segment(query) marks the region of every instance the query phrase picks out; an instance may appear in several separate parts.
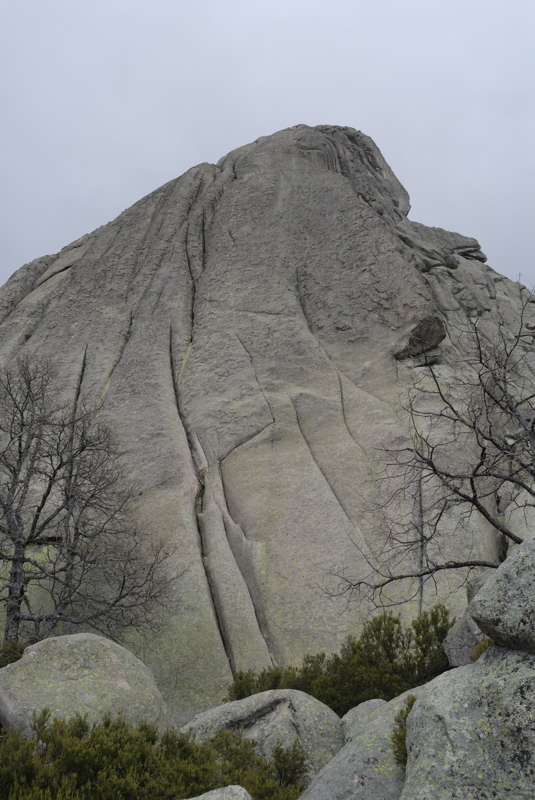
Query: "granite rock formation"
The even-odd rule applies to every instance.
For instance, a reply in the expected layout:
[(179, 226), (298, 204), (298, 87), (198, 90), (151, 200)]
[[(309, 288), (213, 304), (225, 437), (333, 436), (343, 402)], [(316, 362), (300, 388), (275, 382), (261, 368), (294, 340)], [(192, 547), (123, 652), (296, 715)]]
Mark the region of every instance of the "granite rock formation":
[(391, 739), (396, 715), (403, 706), (407, 694), (413, 694), (412, 690), (388, 702), (377, 700), (370, 700), (353, 709), (342, 719), (346, 721), (346, 743), (309, 785), (302, 796), (304, 800), (345, 800), (350, 797), (354, 800), (398, 800), (404, 783), (404, 771), (395, 761)]
[[(350, 128), (296, 126), (236, 150), (216, 164), (202, 164), (147, 196), (114, 220), (61, 250), (22, 267), (0, 291), (0, 364), (5, 365), (24, 353), (54, 361), (65, 397), (78, 391), (91, 403), (99, 403), (118, 438), (130, 477), (139, 489), (138, 521), (149, 537), (163, 537), (176, 549), (175, 568), (181, 574), (160, 640), (136, 651), (152, 668), (178, 722), (220, 702), (236, 670), (297, 662), (307, 652), (337, 649), (347, 633), (355, 631), (364, 612), (356, 606), (346, 614), (321, 591), (341, 564), (356, 576), (363, 567), (360, 553), (384, 536), (384, 521), (374, 516), (374, 469), (381, 449), (407, 440), (401, 403), (425, 352), (458, 369), (462, 360), (448, 333), (476, 314), (489, 326), (515, 325), (523, 289), (489, 269), (475, 239), (408, 221), (409, 198), (370, 138)], [(491, 532), (479, 525), (471, 551), (494, 556), (498, 546)], [(454, 577), (440, 576), (440, 600), (459, 585)], [(435, 602), (435, 597), (420, 596), (419, 603)]]
[(242, 787), (233, 785), (210, 791), (189, 800), (252, 800), (251, 795)]
[(533, 797), (535, 782), (533, 751), (535, 740), (535, 656), (524, 651), (492, 646), (473, 664), (444, 673), (417, 692), (417, 700), (407, 720), (407, 737), (408, 759), (405, 782), (399, 800), (426, 800), (431, 797), (447, 800), (464, 800), (469, 797), (480, 798), (517, 798), (527, 800)]
[(297, 741), (305, 756), (309, 778), (316, 775), (333, 757), (344, 744), (344, 734), (341, 720), (334, 711), (315, 698), (296, 690), (282, 689), (263, 692), (240, 700), (227, 703), (199, 714), (189, 723), (181, 729), (181, 733), (189, 733), (199, 742), (210, 741), (222, 730), (239, 730), (257, 744), (259, 752), (269, 758), (275, 745), (282, 744), (286, 747)]
[(168, 710), (152, 675), (146, 666), (127, 649), (103, 637), (92, 634), (83, 633), (68, 636), (52, 637), (26, 648), (21, 659), (0, 670), (0, 726), (19, 729), (26, 734), (30, 734), (33, 715), (47, 708), (53, 717), (69, 719), (77, 714), (85, 715), (90, 723), (101, 721), (104, 716), (120, 714), (134, 725), (143, 720), (164, 730), (172, 723)]
[(471, 602), (468, 611), (481, 630), (496, 643), (504, 647), (535, 653), (535, 539), (528, 539), (514, 549), (500, 568), (491, 574)]
[[(451, 667), (463, 666), (472, 663), (471, 653), (478, 644), (485, 636), (472, 617), (469, 611), (470, 604), (467, 609), (450, 629), (443, 643), (443, 647)], [(468, 604), (471, 602), (489, 576), (489, 570), (474, 580), (467, 581), (466, 592)]]

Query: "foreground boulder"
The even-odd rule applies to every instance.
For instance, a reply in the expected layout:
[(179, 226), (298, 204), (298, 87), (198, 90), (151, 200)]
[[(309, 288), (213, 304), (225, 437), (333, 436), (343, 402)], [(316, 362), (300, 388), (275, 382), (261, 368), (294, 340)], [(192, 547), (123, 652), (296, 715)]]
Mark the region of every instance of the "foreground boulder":
[(492, 646), (475, 663), (443, 674), (418, 690), (416, 702), (408, 718), (407, 727), (408, 759), (405, 784), (399, 800), (460, 800), (489, 798), (523, 800), (532, 800), (535, 789), (535, 655)]
[(242, 787), (235, 785), (234, 785), (210, 791), (194, 798), (190, 798), (190, 800), (252, 800), (251, 795)]
[(310, 784), (302, 796), (302, 800), (393, 800), (398, 800), (404, 781), (404, 771), (395, 761), (391, 740), (396, 715), (403, 705), (408, 694), (416, 694), (418, 690), (412, 690), (388, 702), (381, 700), (372, 700), (365, 702), (348, 712), (343, 719), (347, 734), (347, 743), (316, 777)]
[(483, 632), (497, 643), (503, 646), (535, 653), (535, 539), (528, 539), (514, 549), (503, 564), (488, 579), (469, 605), (469, 613)]
[(256, 694), (241, 700), (231, 702), (197, 715), (192, 721), (182, 728), (180, 732), (191, 733), (198, 742), (211, 741), (221, 730), (242, 730), (245, 736), (256, 742), (260, 753), (269, 758), (274, 747), (279, 744), (287, 747), (297, 740), (305, 755), (309, 776), (314, 775), (331, 760), (344, 743), (344, 735), (341, 721), (337, 714), (318, 700), (300, 691), (287, 689), (279, 689)]
[[(480, 641), (485, 638), (484, 634), (471, 616), (470, 612), (466, 610), (450, 629), (443, 643), (443, 647), (451, 667), (463, 666), (472, 663), (474, 650)], [(467, 583), (467, 599), (469, 604), (489, 577), (489, 572)]]
[(169, 727), (170, 721), (166, 705), (149, 669), (127, 649), (103, 637), (87, 633), (49, 638), (27, 648), (20, 660), (0, 669), (0, 725), (30, 733), (33, 713), (48, 708), (53, 717), (67, 718), (79, 714), (86, 715), (90, 722), (100, 721), (107, 713), (114, 716), (120, 714), (133, 724), (143, 720), (162, 728)]

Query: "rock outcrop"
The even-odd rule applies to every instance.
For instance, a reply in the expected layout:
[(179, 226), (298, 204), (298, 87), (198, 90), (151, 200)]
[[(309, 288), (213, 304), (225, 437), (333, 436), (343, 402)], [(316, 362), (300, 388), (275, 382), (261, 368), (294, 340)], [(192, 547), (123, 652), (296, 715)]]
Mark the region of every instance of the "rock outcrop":
[[(468, 608), (450, 629), (443, 643), (443, 647), (451, 667), (463, 666), (472, 663), (471, 655), (478, 644), (485, 636), (471, 615)], [(469, 604), (482, 586), (491, 573), (487, 570), (487, 573), (467, 583), (467, 599)]]
[[(377, 517), (376, 472), (380, 450), (407, 440), (401, 402), (423, 357), (461, 369), (462, 357), (448, 334), (476, 314), (490, 327), (515, 325), (523, 290), (489, 268), (475, 239), (408, 221), (409, 199), (371, 139), (350, 128), (296, 126), (236, 150), (216, 164), (202, 164), (143, 199), (112, 222), (69, 245), (57, 255), (43, 257), (20, 269), (0, 291), (0, 365), (6, 365), (23, 353), (52, 360), (59, 372), (58, 394), (82, 396), (101, 407), (119, 442), (131, 481), (139, 488), (138, 523), (149, 537), (162, 537), (176, 549), (174, 568), (181, 577), (167, 611), (166, 627), (157, 645), (138, 651), (154, 672), (177, 720), (185, 722), (197, 711), (220, 703), (236, 670), (298, 662), (306, 652), (337, 649), (345, 635), (357, 629), (363, 612), (357, 606), (345, 615), (319, 591), (341, 567), (358, 577), (365, 567), (360, 552), (381, 548), (388, 523)], [(490, 531), (477, 522), (470, 554), (494, 558), (498, 545)], [(437, 576), (442, 600), (458, 587), (455, 577)], [(417, 602), (434, 602), (423, 585)]]
[(170, 726), (171, 720), (165, 703), (151, 673), (144, 664), (125, 648), (103, 637), (90, 634), (76, 634), (49, 638), (27, 648), (20, 660), (0, 670), (0, 726), (19, 729), (26, 734), (30, 734), (33, 715), (47, 708), (53, 717), (69, 718), (77, 714), (85, 715), (89, 722), (97, 722), (107, 715), (115, 716), (119, 714), (132, 723), (145, 721), (163, 730)]
[(347, 736), (345, 745), (310, 784), (302, 796), (303, 800), (345, 800), (350, 797), (354, 800), (398, 800), (404, 783), (404, 771), (395, 761), (391, 739), (396, 715), (403, 705), (407, 693), (391, 701), (371, 700), (358, 706), (346, 715)]
[(214, 790), (213, 790), (191, 799), (189, 800), (252, 800), (251, 795), (242, 787), (233, 785)]
[(505, 647), (535, 653), (535, 539), (528, 539), (514, 549), (499, 569), (489, 576), (470, 604), (469, 613), (482, 631), (496, 643)]
[(465, 800), (469, 798), (515, 798), (527, 800), (533, 797), (535, 785), (535, 765), (533, 759), (535, 743), (535, 656), (523, 651), (514, 651), (493, 645), (474, 664), (458, 668), (435, 679), (420, 690), (407, 722), (408, 759), (405, 784), (399, 800), (427, 800), (432, 797), (442, 800)]
[(344, 744), (344, 734), (341, 720), (334, 711), (316, 699), (300, 691), (285, 689), (264, 692), (211, 709), (196, 716), (192, 721), (182, 728), (181, 732), (191, 734), (198, 742), (210, 741), (222, 730), (239, 730), (256, 743), (261, 754), (269, 758), (274, 747), (281, 744), (287, 747), (297, 741), (305, 756), (309, 778), (319, 772), (333, 757)]

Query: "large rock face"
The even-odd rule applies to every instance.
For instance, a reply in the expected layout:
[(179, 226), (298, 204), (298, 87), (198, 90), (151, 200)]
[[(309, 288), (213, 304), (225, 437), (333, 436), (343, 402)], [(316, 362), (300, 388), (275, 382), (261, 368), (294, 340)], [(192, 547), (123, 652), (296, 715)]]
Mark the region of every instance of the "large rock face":
[[(159, 645), (139, 654), (148, 662), (180, 721), (220, 701), (235, 670), (299, 661), (305, 652), (337, 648), (345, 635), (356, 628), (362, 612), (357, 608), (345, 615), (318, 590), (342, 564), (355, 576), (362, 568), (354, 541), (364, 550), (385, 533), (373, 512), (373, 474), (379, 451), (405, 439), (400, 403), (424, 352), (441, 347), (445, 362), (460, 363), (447, 332), (474, 314), (484, 314), (488, 326), (496, 323), (498, 297), (503, 325), (515, 321), (520, 301), (519, 287), (487, 268), (476, 240), (408, 221), (409, 198), (370, 139), (349, 128), (296, 126), (232, 152), (216, 165), (202, 164), (137, 203), (112, 222), (66, 247), (59, 255), (43, 257), (19, 270), (0, 292), (0, 364), (27, 352), (56, 362), (63, 392), (81, 390), (89, 400), (100, 402), (119, 439), (132, 480), (140, 487), (139, 521), (149, 536), (163, 536), (177, 546), (176, 570), (182, 573)], [(480, 557), (493, 555), (495, 544), (483, 529)], [(442, 598), (456, 586), (440, 579)]]

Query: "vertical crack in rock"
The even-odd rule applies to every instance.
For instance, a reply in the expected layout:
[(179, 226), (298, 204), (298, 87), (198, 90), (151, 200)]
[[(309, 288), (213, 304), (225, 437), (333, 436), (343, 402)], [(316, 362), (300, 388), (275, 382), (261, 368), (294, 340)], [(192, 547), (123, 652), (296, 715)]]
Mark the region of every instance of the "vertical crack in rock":
[(98, 403), (102, 403), (106, 396), (109, 390), (114, 373), (122, 358), (131, 335), (134, 318), (134, 312), (130, 310), (128, 319), (127, 328), (120, 344), (118, 354), (112, 365), (107, 378), (100, 393)]
[(82, 386), (85, 374), (87, 363), (87, 344), (83, 353), (81, 366), (76, 386), (73, 407), (73, 415), (76, 416), (79, 403), (81, 398)]
[[(264, 429), (270, 425), (275, 424), (275, 419), (271, 405), (260, 383), (255, 365), (252, 356), (250, 352), (236, 331), (235, 335), (247, 356), (259, 390), (268, 408), (271, 415), (271, 422), (266, 425), (262, 430), (254, 434), (248, 438), (253, 438), (261, 433)], [(240, 443), (244, 444), (245, 442)]]
[(340, 395), (340, 399), (343, 422), (348, 433), (353, 441), (361, 451), (366, 458), (368, 457), (366, 449), (363, 446), (355, 436), (351, 430), (348, 423), (345, 406), (343, 387), (342, 382), (342, 378), (348, 380), (345, 375), (338, 370), (338, 379)]
[(218, 482), (218, 475), (212, 466), (206, 475), (206, 484), (202, 498), (202, 506), (197, 508), (198, 526), (201, 538), (203, 557), (220, 633), (233, 675), (240, 669), (264, 666), (271, 662), (268, 646), (259, 625), (249, 584), (246, 577), (247, 564), (242, 568), (242, 560), (231, 543), (232, 536), (241, 533), (241, 544), (247, 546), (243, 533), (231, 518), (222, 501), (222, 491)]
[(308, 331), (313, 338), (317, 341), (315, 334), (314, 334), (310, 320), (305, 309), (304, 294), (302, 284), (301, 274), (298, 266), (296, 271), (295, 282), (296, 299), (300, 309)]
[(302, 437), (309, 451), (313, 461), (321, 474), (341, 509), (349, 522), (352, 522), (351, 516), (347, 511), (342, 500), (328, 478), (325, 472), (321, 466), (314, 452), (312, 445), (304, 431), (297, 404), (295, 398), (290, 398), (293, 405), (297, 423)]
[(288, 697), (287, 704), (291, 714), (291, 719), (292, 725), (295, 731), (296, 738), (298, 743), (301, 744), (303, 741), (299, 724), (299, 719), (297, 711), (294, 705), (291, 697)]
[[(255, 578), (255, 566), (250, 554), (250, 543), (243, 527), (237, 523), (231, 513), (227, 498), (225, 485), (222, 473), (220, 468), (220, 474), (223, 505), (219, 507), (222, 517), (228, 545), (242, 577), (250, 600), (259, 635), (264, 642), (272, 664), (273, 660), (269, 643), (271, 639), (261, 600), (261, 594)], [(234, 526), (235, 532), (243, 537), (242, 544), (246, 552), (240, 553), (239, 546), (235, 539), (231, 526)]]
[(225, 655), (228, 661), (233, 678), (235, 678), (237, 673), (235, 662), (230, 641), (226, 629), (223, 615), (217, 595), (217, 587), (209, 565), (209, 554), (203, 522), (205, 510), (205, 488), (202, 478), (199, 482), (199, 489), (195, 498), (195, 514), (200, 552), (201, 559), (211, 600), (211, 604), (215, 621)]
[(177, 378), (173, 350), (173, 330), (171, 325), (169, 331), (169, 358), (171, 379), (178, 418), (184, 431), (190, 452), (192, 466), (197, 472), (198, 488), (194, 501), (194, 514), (199, 546), (200, 558), (204, 572), (210, 598), (213, 615), (219, 635), (232, 675), (236, 675), (235, 665), (229, 640), (217, 598), (217, 591), (208, 562), (208, 548), (205, 536), (203, 522), (205, 498), (204, 470), (198, 469), (196, 451), (191, 434), (185, 421), (180, 402), (179, 386)]

